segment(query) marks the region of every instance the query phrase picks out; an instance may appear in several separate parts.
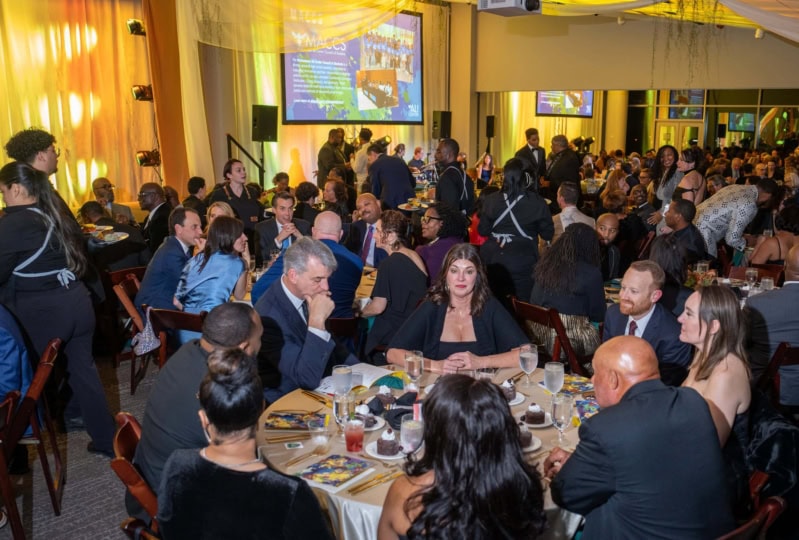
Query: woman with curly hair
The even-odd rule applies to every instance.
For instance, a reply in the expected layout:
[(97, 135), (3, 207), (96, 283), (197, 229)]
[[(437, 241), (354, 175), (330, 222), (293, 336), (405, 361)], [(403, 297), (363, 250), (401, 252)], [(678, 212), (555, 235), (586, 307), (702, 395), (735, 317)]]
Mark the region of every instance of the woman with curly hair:
[(368, 335), (365, 349), (368, 355), (379, 345), (386, 345), (410, 315), (424, 295), (427, 287), (427, 275), (423, 261), (417, 253), (407, 247), (408, 221), (400, 211), (390, 210), (382, 213), (381, 218), (375, 225), (375, 246), (386, 251), (388, 255), (379, 265), (371, 301), (362, 309), (361, 316), (366, 317), (375, 316), (374, 322)]
[(480, 367), (514, 367), (518, 365), (518, 347), (528, 340), (511, 316), (491, 294), (477, 250), (469, 244), (462, 243), (454, 246), (447, 254), (441, 272), (430, 289), (424, 302), (412, 314), (390, 342), (386, 357), (391, 364), (403, 365), (405, 353), (410, 350), (421, 350), (426, 360), (426, 370), (439, 373), (453, 373), (460, 369), (474, 369)]
[(799, 245), (799, 206), (792, 205), (784, 208), (780, 211), (775, 220), (775, 229), (773, 237), (768, 237), (757, 246), (751, 257), (750, 262), (753, 264), (767, 264), (784, 265), (784, 257), (794, 245)]
[(307, 181), (299, 184), (295, 190), (295, 194), (298, 201), (294, 211), (294, 217), (300, 219), (304, 220), (313, 225), (316, 216), (321, 212), (315, 207), (320, 191), (316, 184)]
[[(600, 343), (599, 331), (590, 323), (604, 321), (606, 307), (602, 275), (600, 269), (600, 248), (596, 233), (590, 226), (582, 223), (573, 223), (566, 228), (564, 232), (539, 261), (535, 271), (535, 283), (530, 299), (531, 304), (557, 309), (572, 345), (578, 355), (587, 355), (593, 353)], [(531, 329), (538, 342), (543, 343), (547, 350), (551, 350), (555, 337), (553, 329), (533, 324)]]
[(677, 170), (678, 153), (675, 147), (668, 145), (663, 145), (658, 151), (650, 171), (655, 198), (652, 203), (658, 211), (652, 214), (647, 222), (651, 225), (656, 225), (661, 222), (665, 213), (664, 204), (666, 205), (671, 201), (674, 191), (683, 175), (683, 173)]
[(476, 380), (465, 375), (448, 375), (439, 379), (424, 404), (424, 454), (417, 460), (411, 453), (405, 466), (406, 475), (400, 477), (392, 484), (385, 501), (378, 527), (378, 538), (382, 540), (409, 539), (534, 539), (542, 532), (545, 521), (543, 509), (543, 493), (539, 476), (526, 462), (521, 451), (519, 429), (498, 386), (487, 380)]
[(416, 248), (416, 252), (421, 256), (425, 263), (430, 281), (434, 281), (439, 275), (443, 260), (450, 248), (456, 244), (462, 243), (466, 232), (466, 221), (463, 215), (444, 202), (431, 204), (421, 219), (422, 238), (428, 243)]

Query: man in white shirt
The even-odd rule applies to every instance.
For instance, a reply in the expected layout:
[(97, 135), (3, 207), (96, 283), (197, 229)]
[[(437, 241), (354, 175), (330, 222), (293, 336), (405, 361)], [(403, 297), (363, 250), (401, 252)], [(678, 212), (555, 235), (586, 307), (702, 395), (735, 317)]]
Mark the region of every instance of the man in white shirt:
[(362, 128), (359, 133), (359, 148), (355, 154), (353, 169), (356, 176), (357, 188), (359, 192), (363, 184), (366, 180), (368, 175), (368, 167), (367, 152), (372, 136), (372, 131), (367, 128)]
[(553, 217), (553, 221), (555, 230), (553, 238), (553, 243), (562, 234), (568, 226), (574, 223), (583, 223), (589, 225), (592, 229), (595, 228), (595, 220), (581, 212), (576, 206), (579, 195), (579, 187), (575, 184), (571, 182), (565, 182), (558, 188), (556, 202), (562, 211)]

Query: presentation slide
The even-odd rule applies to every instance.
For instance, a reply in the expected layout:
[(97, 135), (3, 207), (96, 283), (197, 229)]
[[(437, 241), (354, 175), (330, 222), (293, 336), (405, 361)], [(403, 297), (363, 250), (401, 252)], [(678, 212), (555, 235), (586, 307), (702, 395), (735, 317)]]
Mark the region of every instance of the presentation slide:
[(669, 119), (686, 119), (701, 120), (703, 116), (703, 110), (699, 107), (690, 107), (687, 105), (702, 105), (704, 102), (704, 90), (700, 89), (682, 89), (678, 90), (671, 90), (669, 96), (669, 104), (672, 106), (679, 106), (669, 108)]
[(403, 12), (377, 28), (353, 40), (314, 51), (282, 54), (284, 124), (330, 123), (339, 124), (388, 124), (423, 124), (422, 43), (422, 14)]
[(755, 118), (754, 113), (742, 113), (730, 112), (729, 115), (728, 131), (745, 132), (755, 132)]
[(564, 116), (593, 117), (593, 91), (571, 91), (541, 91), (537, 92), (536, 114), (540, 116)]

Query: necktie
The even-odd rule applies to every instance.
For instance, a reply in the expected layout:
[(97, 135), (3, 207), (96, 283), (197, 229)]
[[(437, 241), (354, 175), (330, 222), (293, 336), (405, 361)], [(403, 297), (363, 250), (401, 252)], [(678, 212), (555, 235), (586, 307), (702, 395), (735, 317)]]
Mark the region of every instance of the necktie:
[(635, 336), (635, 333), (637, 329), (637, 323), (633, 320), (631, 320), (629, 326), (628, 335)]
[(362, 250), (361, 258), (365, 265), (367, 260), (370, 250), (373, 237), (373, 225), (369, 225)]
[(284, 251), (290, 246), (290, 240), (288, 237), (284, 239), (281, 245), (281, 250)]
[(308, 322), (309, 315), (309, 311), (307, 301), (303, 301), (300, 307), (301, 308), (301, 312), (306, 323)]

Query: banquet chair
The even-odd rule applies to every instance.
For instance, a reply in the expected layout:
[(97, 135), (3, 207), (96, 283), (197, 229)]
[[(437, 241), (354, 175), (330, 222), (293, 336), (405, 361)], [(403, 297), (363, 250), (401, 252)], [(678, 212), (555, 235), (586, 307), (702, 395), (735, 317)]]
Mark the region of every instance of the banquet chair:
[(120, 411), (115, 418), (118, 427), (113, 440), (113, 446), (115, 458), (111, 460), (111, 467), (130, 493), (142, 507), (150, 517), (152, 530), (157, 532), (157, 496), (133, 463), (133, 459), (141, 436), (141, 426), (135, 417), (131, 413)]
[(13, 454), (13, 448), (8, 451), (8, 432), (14, 410), (18, 402), (20, 395), (19, 391), (13, 391), (8, 393), (0, 405), (0, 493), (5, 503), (5, 511), (11, 524), (12, 536), (16, 539), (25, 538), (25, 532), (16, 502), (15, 491), (9, 476), (7, 455)]
[(637, 255), (637, 260), (643, 260), (648, 258), (651, 245), (656, 235), (655, 231), (649, 231), (647, 235), (641, 239), (637, 246), (638, 250)]
[[(758, 269), (760, 274), (761, 269), (766, 271), (770, 273), (776, 274), (779, 278), (774, 278), (774, 284), (779, 287), (783, 285), (785, 277), (784, 274), (784, 266), (777, 264), (771, 264), (765, 263), (763, 264), (750, 264), (750, 266)], [(769, 278), (769, 273), (765, 275)]]
[(782, 498), (775, 496), (766, 499), (752, 517), (744, 524), (732, 531), (718, 538), (718, 540), (749, 540), (762, 539), (766, 538), (766, 532), (784, 510), (786, 506), (785, 502)]
[(354, 317), (346, 318), (331, 318), (326, 319), (326, 329), (338, 342), (347, 347), (357, 356), (359, 352), (360, 333), (359, 322), (359, 318)]
[[(161, 345), (159, 349), (159, 368), (163, 367), (173, 351), (169, 344), (170, 331), (183, 330), (197, 332), (201, 333), (204, 320), (207, 313), (204, 311), (198, 314), (181, 311), (154, 308), (150, 310), (150, 320), (152, 324), (154, 332), (158, 335)], [(143, 307), (146, 313), (146, 306)]]
[[(135, 297), (139, 289), (139, 281), (135, 274), (129, 274), (113, 286), (113, 290), (131, 321), (131, 325), (130, 332), (132, 337), (142, 331), (144, 327), (143, 318), (135, 306)], [(129, 355), (131, 361), (130, 392), (134, 396), (137, 386), (144, 377), (151, 358), (151, 353), (140, 356), (136, 355), (131, 347), (131, 351), (122, 355), (117, 355), (116, 363), (117, 367), (121, 361), (123, 356)]]
[(788, 342), (781, 342), (777, 348), (772, 358), (769, 362), (766, 369), (757, 382), (757, 388), (769, 395), (772, 404), (776, 410), (781, 410), (780, 397), (780, 380), (779, 369), (783, 366), (799, 365), (799, 347), (792, 347)]
[[(112, 312), (110, 315), (114, 318), (115, 324), (115, 350), (118, 351), (123, 347), (129, 336), (129, 329), (128, 324), (123, 324), (120, 332), (119, 329), (119, 305), (113, 301), (113, 297), (119, 299), (115, 292), (114, 287), (127, 279), (132, 277), (135, 284), (135, 290), (138, 291), (146, 269), (145, 265), (138, 267), (132, 267), (114, 271), (109, 271), (101, 272), (101, 279), (106, 295), (106, 303), (108, 307)], [(133, 352), (117, 352), (114, 357), (115, 367), (118, 367), (121, 362), (132, 358)]]
[[(55, 338), (50, 341), (41, 357), (30, 385), (11, 421), (5, 443), (5, 459), (10, 459), (11, 454), (19, 443), (34, 444), (37, 450), (53, 508), (56, 516), (61, 515), (61, 503), (65, 478), (65, 469), (62, 463), (61, 453), (57, 443), (56, 430), (43, 391), (52, 371), (62, 340)], [(44, 427), (53, 453), (54, 475), (51, 471), (44, 442), (42, 427)], [(29, 425), (33, 433), (29, 436), (24, 435)], [(39, 421), (43, 419), (43, 426)]]
[(750, 499), (753, 510), (757, 510), (760, 508), (761, 504), (760, 496), (762, 491), (769, 479), (769, 474), (760, 470), (755, 470), (750, 474), (749, 481), (749, 487)]
[(120, 528), (126, 535), (126, 536), (132, 540), (157, 540), (161, 538), (158, 535), (144, 523), (144, 521), (138, 518), (128, 518), (120, 524)]
[(587, 377), (592, 376), (582, 364), (591, 362), (591, 356), (578, 356), (572, 346), (558, 312), (553, 308), (547, 308), (523, 302), (512, 296), (511, 301), (517, 318), (522, 326), (525, 321), (530, 321), (549, 328), (555, 331), (555, 338), (551, 355), (553, 361), (559, 361), (562, 349), (567, 359), (569, 368), (572, 374)]
[(717, 275), (722, 276), (727, 276), (732, 268), (732, 261), (727, 250), (727, 245), (723, 242), (719, 242), (717, 245)]
[[(776, 265), (750, 265), (750, 267), (756, 268), (758, 272), (758, 281), (764, 277), (769, 277), (773, 279), (775, 285), (781, 284), (784, 280), (784, 276), (783, 267)], [(747, 267), (740, 266), (738, 267), (731, 267), (727, 277), (731, 279), (745, 280), (745, 274)]]

